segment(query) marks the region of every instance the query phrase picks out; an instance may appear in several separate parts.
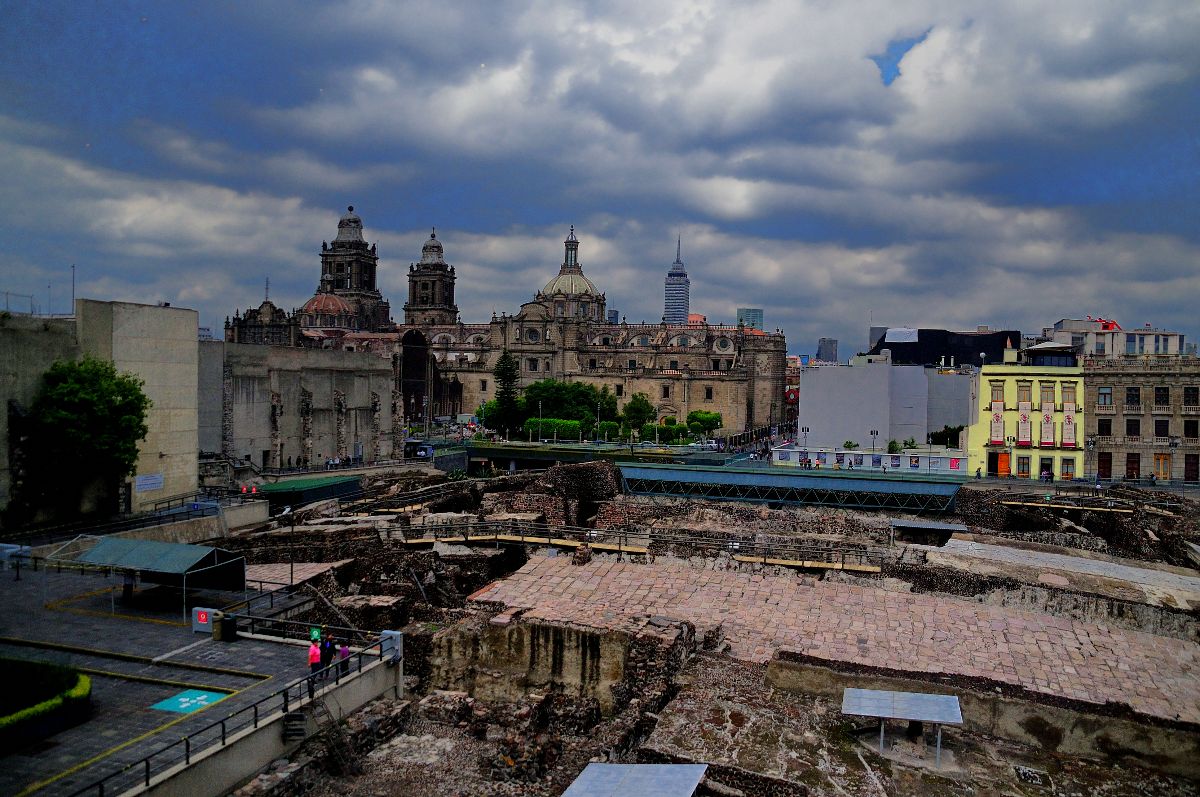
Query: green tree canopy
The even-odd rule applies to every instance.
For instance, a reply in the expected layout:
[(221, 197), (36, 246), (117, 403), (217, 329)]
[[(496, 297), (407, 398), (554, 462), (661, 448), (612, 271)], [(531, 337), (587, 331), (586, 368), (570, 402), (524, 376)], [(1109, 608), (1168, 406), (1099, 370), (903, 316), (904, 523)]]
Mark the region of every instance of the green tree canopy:
[(22, 510), (30, 516), (44, 509), (51, 498), (59, 507), (59, 514), (73, 514), (77, 509), (82, 490), (89, 484), (100, 484), (105, 492), (112, 491), (122, 479), (134, 472), (138, 456), (138, 444), (148, 433), (146, 418), (151, 402), (142, 389), (143, 382), (134, 375), (119, 373), (112, 363), (91, 358), (78, 361), (58, 361), (47, 372), (24, 425), (22, 442), (23, 474), (18, 489)]
[(550, 417), (584, 422), (585, 429), (590, 429), (595, 424), (598, 406), (601, 422), (618, 419), (616, 398), (605, 385), (601, 390), (590, 384), (547, 379), (535, 382), (524, 389), (524, 397), (526, 410), (532, 418), (540, 411), (542, 417)]
[(632, 395), (624, 408), (623, 417), (627, 425), (634, 429), (639, 429), (654, 418), (656, 414), (656, 410), (645, 394), (640, 392)]
[(688, 413), (687, 418), (687, 423), (689, 427), (693, 424), (698, 424), (704, 433), (708, 434), (722, 426), (723, 420), (721, 413), (701, 410), (697, 410)]

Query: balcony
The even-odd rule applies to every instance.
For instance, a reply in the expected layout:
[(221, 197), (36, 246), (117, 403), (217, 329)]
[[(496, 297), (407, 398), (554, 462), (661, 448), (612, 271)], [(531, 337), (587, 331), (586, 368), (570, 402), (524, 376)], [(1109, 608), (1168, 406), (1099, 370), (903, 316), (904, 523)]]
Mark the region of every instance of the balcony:
[(1168, 445), (1170, 441), (1170, 437), (1162, 436), (1155, 436), (1153, 439), (1153, 444), (1156, 446), (1164, 446)]
[(1126, 414), (1139, 415), (1143, 414), (1144, 410), (1143, 405), (1137, 404), (1125, 404), (1122, 411)]
[(1111, 404), (1097, 404), (1093, 406), (1093, 413), (1099, 415), (1111, 415), (1115, 414), (1116, 410), (1115, 406)]
[(1183, 437), (1182, 440), (1183, 445), (1188, 446), (1200, 446), (1200, 437)]
[(1200, 405), (1188, 405), (1186, 404), (1181, 407), (1182, 414), (1187, 415), (1200, 415)]
[(1151, 406), (1151, 412), (1155, 414), (1172, 414), (1173, 410), (1173, 406), (1170, 404), (1156, 404)]

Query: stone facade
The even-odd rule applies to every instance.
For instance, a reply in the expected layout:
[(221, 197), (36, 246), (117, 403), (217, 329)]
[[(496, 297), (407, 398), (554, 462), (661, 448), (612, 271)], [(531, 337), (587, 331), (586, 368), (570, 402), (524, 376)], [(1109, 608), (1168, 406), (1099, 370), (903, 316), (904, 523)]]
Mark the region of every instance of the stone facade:
[(1153, 475), (1159, 481), (1200, 482), (1200, 359), (1184, 356), (1094, 357), (1084, 359), (1083, 379), (1088, 411), (1085, 428), (1088, 448), (1088, 472), (1102, 479), (1145, 479)]
[[(361, 458), (365, 462), (390, 459), (394, 448), (392, 416), (383, 405), (380, 395), (390, 395), (392, 372), (389, 363), (368, 355), (298, 348), (257, 346), (216, 342), (203, 345), (201, 372), (210, 375), (201, 386), (204, 402), (220, 406), (222, 420), (219, 440), (210, 427), (201, 448), (271, 468), (320, 464), (329, 458)], [(218, 369), (208, 362), (216, 357), (222, 363)], [(217, 384), (211, 374), (221, 374)]]
[[(454, 301), (455, 269), (445, 262), (442, 242), (432, 234), (423, 247), (421, 261), (411, 265), (404, 324), (369, 327), (347, 306), (354, 297), (337, 287), (336, 276), (322, 275), (322, 288), (300, 313), (303, 346), (371, 353), (391, 363), (396, 393), (394, 422), (402, 427), (425, 422), (426, 418), (471, 413), (496, 395), (492, 370), (503, 351), (509, 350), (521, 365), (521, 387), (543, 379), (586, 382), (615, 393), (620, 409), (634, 393), (644, 393), (656, 407), (658, 416), (684, 418), (692, 410), (721, 412), (726, 430), (737, 431), (781, 422), (784, 416), (786, 342), (782, 333), (767, 333), (740, 325), (611, 323), (606, 316), (606, 296), (584, 275), (574, 228), (564, 242), (564, 258), (556, 275), (514, 314), (495, 314), (489, 323), (463, 324)], [(228, 322), (226, 340), (242, 339), (234, 322)]]

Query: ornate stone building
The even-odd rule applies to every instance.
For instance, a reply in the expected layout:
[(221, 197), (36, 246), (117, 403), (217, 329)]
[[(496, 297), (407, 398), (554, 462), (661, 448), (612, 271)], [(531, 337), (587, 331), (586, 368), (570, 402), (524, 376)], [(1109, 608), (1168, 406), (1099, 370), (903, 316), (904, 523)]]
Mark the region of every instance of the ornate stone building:
[[(492, 369), (506, 348), (520, 361), (522, 386), (544, 379), (579, 381), (611, 389), (621, 407), (635, 393), (645, 393), (661, 416), (685, 417), (693, 409), (721, 412), (726, 430), (742, 430), (781, 422), (784, 412), (786, 342), (782, 333), (767, 333), (739, 325), (610, 323), (606, 315), (606, 296), (584, 273), (579, 242), (572, 228), (564, 243), (564, 256), (557, 273), (515, 315), (499, 314), (486, 323), (463, 324), (454, 299), (455, 268), (445, 262), (443, 244), (433, 233), (423, 246), (420, 262), (410, 265), (404, 324), (364, 327), (363, 314), (350, 303), (355, 298), (325, 276), (345, 277), (345, 272), (329, 271), (323, 249), (321, 288), (299, 313), (303, 345), (371, 353), (391, 360), (394, 375), (393, 426), (397, 433), (430, 417), (471, 413), (496, 395)], [(361, 240), (361, 219), (347, 215), (339, 224), (339, 239), (345, 222), (352, 219), (354, 240)], [(374, 289), (374, 247), (370, 248), (370, 286)], [(227, 324), (227, 341), (238, 336), (234, 322)], [(334, 298), (344, 299), (352, 311), (331, 305)], [(387, 306), (380, 298), (374, 307)]]

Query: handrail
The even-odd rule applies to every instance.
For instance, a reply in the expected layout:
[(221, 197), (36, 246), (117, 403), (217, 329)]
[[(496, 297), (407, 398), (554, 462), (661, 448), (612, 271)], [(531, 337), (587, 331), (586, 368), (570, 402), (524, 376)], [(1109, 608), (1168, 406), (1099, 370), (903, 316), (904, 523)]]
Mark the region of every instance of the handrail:
[[(332, 674), (334, 685), (339, 684), (342, 677), (353, 677), (349, 673), (342, 675), (340, 662), (335, 662), (324, 669), (295, 680), (282, 688), (240, 709), (150, 753), (112, 773), (70, 793), (68, 797), (90, 794), (104, 797), (111, 781), (136, 772), (138, 782), (146, 786), (150, 786), (155, 769), (159, 773), (181, 762), (190, 765), (193, 756), (218, 745), (225, 746), (231, 733), (247, 727), (257, 728), (264, 714), (260, 707), (273, 701), (278, 701), (280, 710), (285, 714), (314, 701), (318, 690), (315, 682), (327, 680)], [(356, 660), (355, 675), (362, 673), (364, 656), (379, 660), (383, 659), (382, 639), (351, 653)], [(206, 733), (214, 737), (207, 745), (197, 748), (195, 742)], [(132, 783), (119, 787), (121, 791), (131, 788)]]
[(631, 546), (630, 537), (645, 538), (647, 544), (633, 543), (632, 547), (687, 545), (709, 550), (762, 558), (782, 558), (844, 565), (848, 563), (883, 567), (886, 556), (882, 551), (873, 550), (864, 545), (860, 547), (845, 546), (824, 548), (790, 543), (787, 538), (773, 537), (765, 541), (734, 539), (677, 530), (648, 530), (640, 532), (618, 529), (599, 529), (562, 525), (508, 521), (488, 521), (476, 523), (456, 521), (456, 522), (411, 528), (406, 531), (435, 539), (466, 538), (470, 532), (486, 535), (503, 533), (518, 537), (523, 544), (529, 537), (535, 543), (554, 536), (579, 542), (616, 544), (620, 553)]

